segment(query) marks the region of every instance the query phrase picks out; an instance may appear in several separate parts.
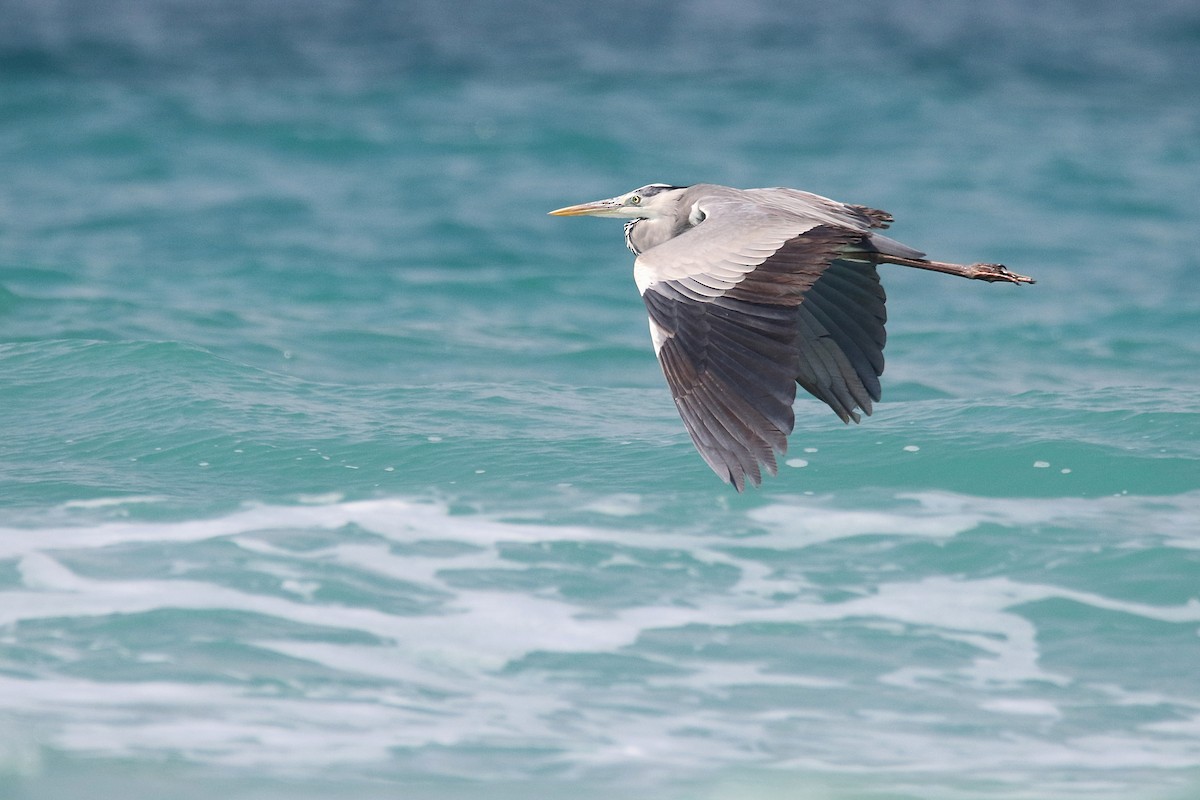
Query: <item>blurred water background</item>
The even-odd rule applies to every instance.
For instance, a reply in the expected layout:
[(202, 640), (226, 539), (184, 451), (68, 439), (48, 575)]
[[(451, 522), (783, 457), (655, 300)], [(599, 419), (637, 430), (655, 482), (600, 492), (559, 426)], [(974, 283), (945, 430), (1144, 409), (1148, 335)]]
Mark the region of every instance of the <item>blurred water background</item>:
[[(1200, 792), (1200, 7), (1193, 2), (797, 2), (737, 0), (577, 3), (0, 0), (0, 797), (17, 799), (570, 798), (738, 799), (1195, 798)], [(884, 267), (891, 316), (883, 401), (861, 426), (847, 426), (806, 396), (780, 477), (738, 497), (694, 454), (658, 371), (617, 222), (547, 218), (546, 210), (658, 182), (798, 187), (893, 212), (895, 237), (949, 261), (1002, 261), (1040, 282), (1019, 288)]]

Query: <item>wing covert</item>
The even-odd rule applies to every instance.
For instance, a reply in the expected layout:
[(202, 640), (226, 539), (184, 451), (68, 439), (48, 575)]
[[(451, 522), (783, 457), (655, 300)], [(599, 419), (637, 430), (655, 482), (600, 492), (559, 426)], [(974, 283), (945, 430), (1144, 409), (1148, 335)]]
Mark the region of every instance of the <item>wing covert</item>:
[(706, 197), (694, 203), (687, 217), (699, 223), (639, 254), (635, 261), (634, 272), (639, 291), (644, 294), (648, 287), (662, 281), (679, 281), (683, 289), (695, 296), (716, 296), (713, 291), (724, 292), (773, 255), (789, 240), (818, 225), (814, 220), (785, 211), (777, 211), (748, 203), (738, 195)]

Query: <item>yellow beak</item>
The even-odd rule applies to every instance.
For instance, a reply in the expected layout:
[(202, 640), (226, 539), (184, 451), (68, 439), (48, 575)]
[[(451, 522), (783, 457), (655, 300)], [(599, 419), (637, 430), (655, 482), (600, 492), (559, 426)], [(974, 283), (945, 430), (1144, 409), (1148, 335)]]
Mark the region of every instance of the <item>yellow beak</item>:
[(557, 209), (549, 212), (549, 215), (562, 216), (605, 215), (621, 208), (621, 204), (614, 199), (606, 199)]

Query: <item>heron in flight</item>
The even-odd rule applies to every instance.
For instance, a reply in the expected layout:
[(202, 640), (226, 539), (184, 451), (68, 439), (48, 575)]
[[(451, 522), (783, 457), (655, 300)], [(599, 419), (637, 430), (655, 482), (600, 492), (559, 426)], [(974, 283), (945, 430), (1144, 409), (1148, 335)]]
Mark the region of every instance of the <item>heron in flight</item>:
[(1034, 283), (1033, 279), (1012, 272), (998, 263), (962, 265), (928, 260), (923, 253), (879, 233), (894, 220), (887, 212), (788, 188), (739, 189), (711, 184), (684, 186), (651, 184), (617, 197), (556, 209), (550, 215), (624, 218), (626, 244), (635, 255), (634, 278), (649, 313), (650, 337), (680, 415), (699, 453), (720, 478), (742, 492), (747, 481), (759, 486), (763, 468), (773, 475), (793, 427), (796, 384), (830, 406), (844, 422), (859, 421), (858, 409), (869, 415), (880, 394), (886, 316), (885, 297), (875, 266), (890, 263), (991, 282)]

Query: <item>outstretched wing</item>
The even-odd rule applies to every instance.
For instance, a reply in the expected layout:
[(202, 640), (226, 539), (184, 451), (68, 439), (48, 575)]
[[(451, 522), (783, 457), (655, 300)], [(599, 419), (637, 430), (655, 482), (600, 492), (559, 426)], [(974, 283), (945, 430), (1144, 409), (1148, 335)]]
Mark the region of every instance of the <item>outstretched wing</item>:
[(856, 408), (870, 414), (872, 400), (879, 399), (879, 376), (883, 369), (885, 297), (872, 261), (851, 259), (871, 249), (864, 230), (824, 223), (797, 214), (764, 211), (760, 205), (723, 201), (699, 204), (692, 217), (703, 220), (696, 227), (640, 255), (634, 270), (648, 310), (654, 346), (680, 414), (700, 454), (721, 478), (742, 491), (746, 482), (760, 484), (763, 468), (773, 475), (794, 424), (793, 402), (797, 383), (828, 404), (843, 420), (858, 419)]

